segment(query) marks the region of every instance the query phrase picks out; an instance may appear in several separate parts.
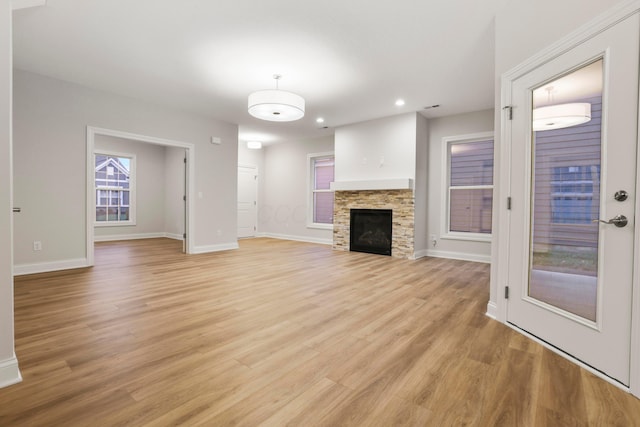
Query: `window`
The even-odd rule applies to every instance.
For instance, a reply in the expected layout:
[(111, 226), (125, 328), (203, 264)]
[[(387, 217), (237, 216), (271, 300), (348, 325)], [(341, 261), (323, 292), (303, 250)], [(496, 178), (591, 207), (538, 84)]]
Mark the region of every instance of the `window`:
[(493, 133), (487, 133), (457, 137), (445, 138), (446, 172), (446, 196), (445, 211), (446, 224), (443, 237), (471, 240), (490, 240), (492, 221), (493, 169)]
[(555, 224), (585, 224), (590, 225), (592, 222), (594, 197), (594, 189), (599, 189), (600, 169), (600, 165), (581, 166), (553, 167), (552, 171), (551, 190), (551, 222)]
[(309, 215), (310, 221), (308, 226), (314, 228), (332, 228), (333, 220), (334, 192), (330, 188), (330, 183), (334, 181), (334, 157), (333, 153), (323, 153), (319, 154), (309, 154), (309, 161), (310, 190)]
[(103, 226), (114, 225), (135, 225), (134, 193), (135, 193), (134, 179), (135, 157), (131, 155), (122, 155), (110, 153), (95, 153), (94, 157), (95, 175), (95, 225)]

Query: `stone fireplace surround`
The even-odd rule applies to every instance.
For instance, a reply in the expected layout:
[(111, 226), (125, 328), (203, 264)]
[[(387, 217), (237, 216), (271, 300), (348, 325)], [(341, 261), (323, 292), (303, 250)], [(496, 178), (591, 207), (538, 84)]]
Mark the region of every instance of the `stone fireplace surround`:
[(333, 249), (349, 251), (350, 227), (350, 209), (389, 209), (393, 210), (392, 239), (392, 251), (391, 256), (406, 259), (414, 259), (414, 213), (415, 201), (413, 189), (394, 189), (390, 190), (380, 189), (358, 190), (339, 190), (336, 187), (334, 203)]

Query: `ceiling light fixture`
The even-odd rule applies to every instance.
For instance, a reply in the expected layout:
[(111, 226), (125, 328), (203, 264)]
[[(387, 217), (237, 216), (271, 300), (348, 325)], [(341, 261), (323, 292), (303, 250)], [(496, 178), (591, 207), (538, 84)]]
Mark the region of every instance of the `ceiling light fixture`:
[(325, 119), (324, 121), (324, 118), (320, 117), (316, 119), (316, 122), (319, 123), (324, 123)]
[(247, 144), (247, 148), (249, 149), (253, 149), (257, 150), (262, 148), (262, 143), (258, 141), (248, 141)]
[(405, 105), (405, 101), (402, 99), (398, 99), (397, 101), (396, 99), (395, 105), (398, 106), (403, 106)]
[[(589, 122), (591, 119), (591, 104), (587, 103), (566, 103), (564, 104), (549, 105), (544, 107), (534, 108), (533, 113), (533, 120), (532, 127), (534, 131), (540, 131), (558, 129), (570, 127)], [(550, 86), (545, 89), (548, 94), (548, 100), (552, 103), (552, 96), (553, 86)]]
[(290, 92), (279, 90), (278, 83), (282, 76), (277, 74), (272, 77), (276, 80), (276, 90), (263, 90), (251, 93), (248, 98), (248, 113), (259, 119), (279, 122), (294, 121), (304, 117), (305, 109), (305, 100), (300, 96)]
[(566, 104), (560, 104), (537, 108), (533, 112), (533, 131), (540, 131), (565, 128), (585, 123), (591, 121), (591, 104), (587, 103), (568, 103)]

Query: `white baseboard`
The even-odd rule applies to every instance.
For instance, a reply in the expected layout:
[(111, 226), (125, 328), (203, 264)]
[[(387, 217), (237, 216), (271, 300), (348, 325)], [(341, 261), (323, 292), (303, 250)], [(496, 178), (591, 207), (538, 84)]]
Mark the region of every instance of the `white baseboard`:
[(16, 276), (56, 271), (72, 269), (89, 267), (86, 258), (81, 258), (79, 259), (75, 259), (49, 262), (14, 265), (13, 271), (13, 275)]
[(487, 310), (486, 315), (491, 318), (495, 320), (497, 320), (497, 312), (498, 308), (496, 303), (491, 301), (489, 301), (487, 305)]
[(161, 238), (168, 237), (167, 233), (161, 232), (156, 233), (150, 233), (128, 234), (98, 236), (94, 236), (94, 242), (105, 242), (112, 241), (131, 240), (144, 239), (157, 238)]
[(163, 237), (176, 240), (180, 240), (180, 241), (184, 240), (183, 236), (182, 234), (172, 233), (164, 233), (164, 235)]
[(417, 259), (428, 256), (428, 250), (417, 250), (419, 251), (415, 251), (414, 254), (413, 259)]
[(14, 353), (14, 356), (8, 360), (0, 361), (0, 388), (6, 387), (23, 381), (19, 370), (18, 361)]
[(301, 242), (321, 244), (328, 245), (333, 245), (333, 239), (326, 239), (301, 236), (288, 235), (276, 233), (258, 233), (256, 237), (265, 237), (284, 240), (300, 241)]
[(232, 243), (214, 245), (195, 246), (193, 251), (190, 253), (195, 254), (199, 254), (215, 252), (238, 249), (239, 247), (237, 242)]
[(426, 250), (426, 256), (442, 258), (454, 259), (458, 260), (478, 262), (485, 263), (491, 263), (491, 255), (482, 255), (465, 253), (459, 252), (443, 251), (431, 250)]

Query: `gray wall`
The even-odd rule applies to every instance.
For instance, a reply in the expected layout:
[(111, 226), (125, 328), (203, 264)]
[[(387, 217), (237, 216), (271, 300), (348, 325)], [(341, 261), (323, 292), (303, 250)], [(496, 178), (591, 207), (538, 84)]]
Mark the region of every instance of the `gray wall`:
[(428, 230), (427, 226), (429, 213), (428, 194), (429, 181), (428, 174), (428, 157), (429, 137), (428, 132), (429, 126), (426, 118), (418, 113), (416, 124), (416, 143), (415, 190), (414, 235), (414, 251), (417, 257), (423, 256), (428, 248)]
[(260, 233), (269, 236), (327, 243), (332, 243), (332, 230), (307, 228), (307, 205), (308, 189), (307, 170), (308, 154), (334, 151), (334, 144), (333, 137), (322, 137), (314, 139), (280, 143), (263, 148), (264, 152), (264, 173), (261, 174), (265, 192), (259, 194), (258, 215), (259, 229)]
[(476, 260), (488, 262), (490, 258), (491, 248), (491, 242), (481, 242), (445, 239), (441, 239), (441, 231), (445, 223), (442, 213), (444, 187), (443, 176), (443, 138), (447, 137), (493, 131), (494, 122), (493, 109), (440, 118), (429, 120), (429, 149), (428, 202), (429, 210), (427, 236), (436, 235), (437, 243), (434, 247), (430, 240), (427, 253), (429, 255)]
[(12, 259), (12, 193), (11, 114), (11, 76), (12, 68), (11, 45), (11, 2), (5, 1), (0, 3), (0, 387), (16, 382), (20, 379), (14, 352), (14, 322), (13, 299)]
[(263, 148), (258, 150), (252, 149), (248, 149), (246, 146), (246, 142), (242, 141), (238, 145), (238, 161), (240, 165), (250, 165), (257, 166), (260, 171), (264, 166), (264, 154), (268, 148), (264, 145)]
[[(86, 127), (91, 126), (190, 143), (195, 145), (195, 185), (196, 196), (194, 212), (196, 232), (193, 237), (197, 252), (212, 251), (237, 247), (236, 187), (237, 175), (237, 126), (210, 118), (146, 103), (16, 69), (14, 81), (14, 128), (15, 200), (26, 209), (15, 225), (15, 264), (42, 264), (52, 266), (70, 260), (81, 260), (85, 258), (85, 209)], [(43, 250), (38, 252), (30, 250), (33, 240), (42, 240)], [(222, 138), (222, 145), (210, 144), (211, 135)]]

